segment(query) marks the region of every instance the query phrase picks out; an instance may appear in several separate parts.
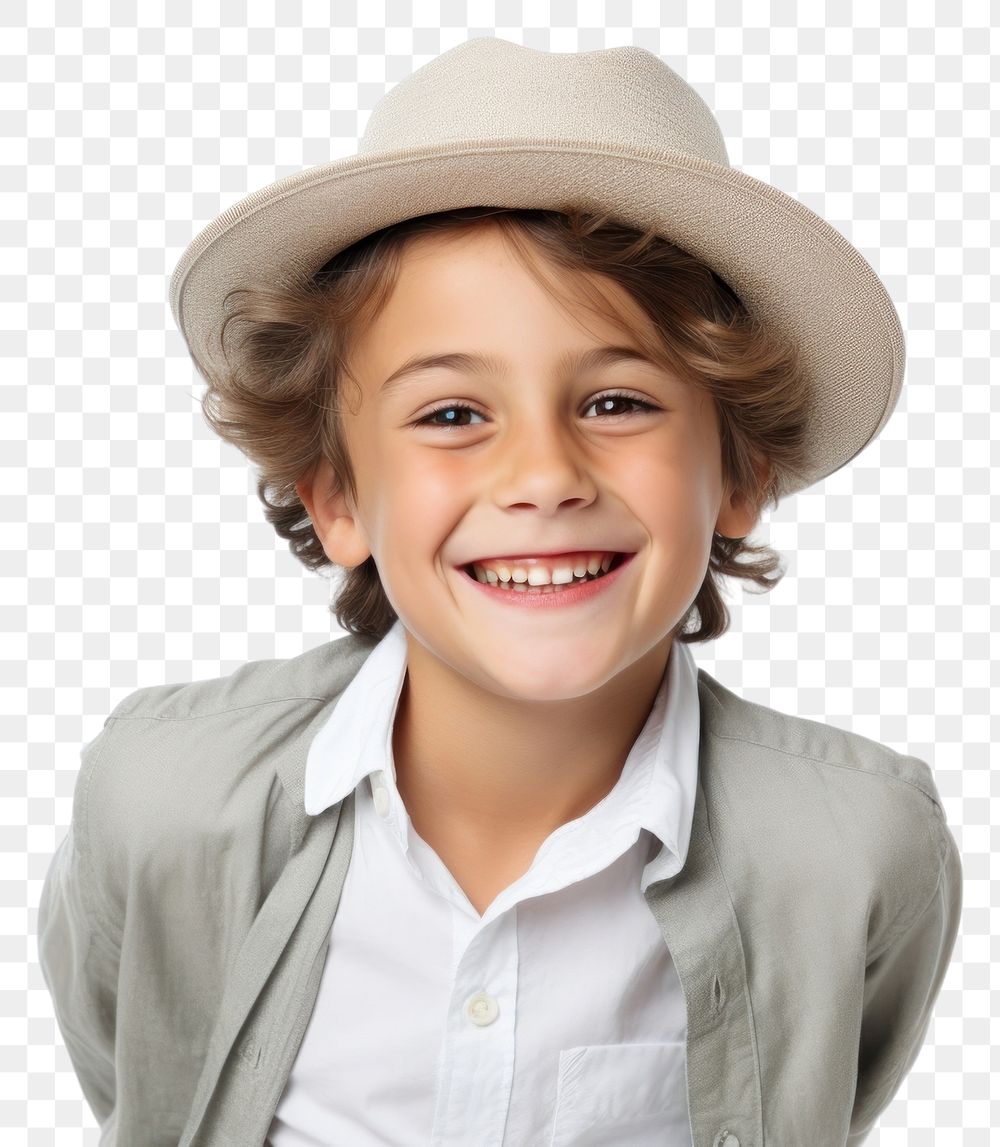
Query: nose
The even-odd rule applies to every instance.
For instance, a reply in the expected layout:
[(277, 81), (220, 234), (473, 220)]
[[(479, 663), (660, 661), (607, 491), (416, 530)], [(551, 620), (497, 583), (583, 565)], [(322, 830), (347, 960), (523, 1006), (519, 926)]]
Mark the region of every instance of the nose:
[(502, 508), (536, 508), (545, 513), (551, 513), (565, 504), (574, 503), (583, 506), (593, 502), (597, 490), (591, 471), (591, 462), (580, 445), (573, 440), (572, 431), (556, 419), (536, 417), (529, 428), (517, 429), (508, 436), (497, 464), (494, 497)]

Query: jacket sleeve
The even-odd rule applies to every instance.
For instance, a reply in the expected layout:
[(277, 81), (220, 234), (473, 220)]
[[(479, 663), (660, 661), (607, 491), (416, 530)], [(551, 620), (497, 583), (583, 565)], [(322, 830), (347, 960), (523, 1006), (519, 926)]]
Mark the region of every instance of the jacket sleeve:
[(38, 908), (37, 937), (40, 967), (53, 1002), (55, 1016), (83, 1094), (99, 1124), (104, 1125), (112, 1115), (116, 1098), (115, 1043), (117, 985), (122, 926), (112, 919), (109, 902), (95, 879), (95, 868), (87, 833), (87, 797), (93, 772), (107, 749), (113, 721), (81, 751), (81, 766), (75, 786), (71, 824), (55, 852), (44, 880)]
[(937, 805), (934, 822), (940, 837), (941, 858), (937, 883), (932, 897), (902, 933), (867, 961), (855, 1099), (846, 1147), (857, 1147), (864, 1142), (878, 1118), (892, 1100), (921, 1050), (957, 938), (962, 904), (962, 873), (959, 849)]

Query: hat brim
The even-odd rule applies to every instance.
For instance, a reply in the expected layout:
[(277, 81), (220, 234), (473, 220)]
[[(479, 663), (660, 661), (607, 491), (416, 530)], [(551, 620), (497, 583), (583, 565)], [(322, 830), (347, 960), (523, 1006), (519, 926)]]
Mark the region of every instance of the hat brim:
[(170, 286), (171, 310), (196, 362), (213, 371), (225, 366), (219, 337), (227, 292), (258, 283), (288, 283), (311, 274), (336, 253), (369, 234), (407, 218), (459, 207), (478, 205), (561, 210), (567, 203), (605, 213), (636, 229), (652, 229), (712, 267), (768, 327), (798, 347), (812, 392), (807, 430), (810, 466), (779, 490), (782, 497), (812, 484), (849, 463), (885, 426), (901, 391), (905, 357), (904, 335), (892, 300), (872, 267), (840, 232), (793, 197), (739, 170), (685, 154), (646, 149), (612, 149), (538, 140), (473, 142), (350, 157), (298, 172), (247, 196), (206, 226), (190, 244), (175, 267)]

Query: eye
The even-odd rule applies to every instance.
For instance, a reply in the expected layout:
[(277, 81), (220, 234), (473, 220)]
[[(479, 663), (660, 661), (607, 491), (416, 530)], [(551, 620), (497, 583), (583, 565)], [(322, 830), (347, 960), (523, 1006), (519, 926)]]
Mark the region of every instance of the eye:
[(481, 413), (471, 406), (453, 403), (438, 407), (416, 421), (414, 425), (425, 425), (443, 428), (455, 427), (462, 428), (461, 424), (450, 418), (445, 422), (432, 422), (438, 415), (447, 413), (467, 411), (483, 418)]
[[(608, 404), (615, 402), (624, 402), (647, 412), (658, 409), (651, 404), (625, 393), (615, 392), (609, 392), (599, 396), (590, 403), (587, 410), (596, 405)], [(600, 412), (601, 417), (610, 416), (607, 410)], [(635, 412), (627, 412), (628, 417)]]
[[(414, 425), (425, 425), (437, 428), (463, 428), (466, 424), (459, 423), (455, 417), (450, 417), (444, 422), (433, 422), (438, 415), (468, 412), (479, 417), (486, 417), (479, 411), (470, 405), (457, 403), (449, 403), (437, 407), (416, 421)], [(652, 404), (625, 393), (609, 392), (599, 396), (590, 402), (586, 409), (590, 409), (597, 405), (615, 403), (627, 403), (643, 412), (651, 412), (659, 409)], [(597, 416), (617, 418), (623, 417), (602, 409)], [(626, 411), (624, 417), (631, 417), (636, 411)]]

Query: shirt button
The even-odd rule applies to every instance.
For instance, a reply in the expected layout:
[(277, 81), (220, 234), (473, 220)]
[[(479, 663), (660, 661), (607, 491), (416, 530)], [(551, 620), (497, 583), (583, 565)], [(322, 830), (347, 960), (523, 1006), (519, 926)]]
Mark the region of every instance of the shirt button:
[(740, 1141), (734, 1132), (724, 1129), (717, 1134), (712, 1147), (740, 1147)]
[(466, 1008), (467, 1014), (472, 1022), (479, 1026), (486, 1026), (494, 1022), (498, 1015), (499, 1010), (497, 1001), (494, 997), (482, 992), (473, 996), (467, 1001)]
[(389, 795), (388, 790), (384, 783), (384, 773), (380, 772), (372, 775), (372, 793), (376, 811), (380, 817), (384, 818), (388, 816), (389, 812)]

